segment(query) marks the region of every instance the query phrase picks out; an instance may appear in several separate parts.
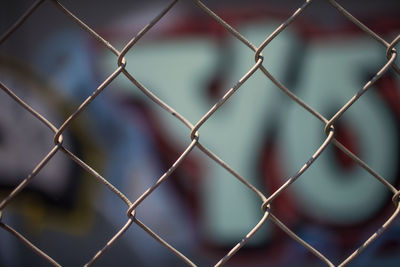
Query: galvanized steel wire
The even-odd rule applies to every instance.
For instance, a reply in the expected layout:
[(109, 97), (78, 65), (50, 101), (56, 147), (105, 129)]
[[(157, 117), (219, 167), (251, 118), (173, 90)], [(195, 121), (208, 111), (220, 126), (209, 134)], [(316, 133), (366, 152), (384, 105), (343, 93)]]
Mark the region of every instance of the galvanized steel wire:
[[(193, 4), (214, 20), (220, 24), (233, 36), (254, 52), (254, 65), (209, 109), (198, 122), (191, 122), (154, 94), (151, 89), (146, 87), (135, 78), (125, 67), (127, 63), (125, 56), (146, 33), (164, 16), (174, 7), (178, 0), (172, 1), (163, 10), (129, 41), (121, 51), (117, 49), (72, 12), (56, 0), (50, 2), (61, 10), (64, 14), (115, 55), (116, 59), (115, 69), (71, 115), (58, 127), (54, 125), (14, 93), (13, 89), (0, 81), (0, 88), (12, 99), (50, 129), (54, 134), (54, 146), (26, 178), (5, 197), (0, 202), (0, 227), (14, 236), (41, 257), (54, 266), (62, 266), (54, 259), (28, 240), (10, 225), (4, 223), (2, 219), (9, 205), (37, 175), (56, 153), (63, 153), (77, 163), (99, 183), (106, 187), (117, 196), (126, 204), (126, 223), (95, 255), (89, 256), (90, 260), (84, 266), (90, 266), (105, 253), (134, 224), (142, 229), (167, 249), (173, 253), (184, 262), (191, 266), (197, 266), (194, 262), (176, 249), (139, 219), (140, 215), (136, 213), (137, 207), (163, 183), (168, 183), (168, 179), (192, 151), (197, 148), (231, 174), (233, 179), (237, 179), (260, 199), (260, 207), (263, 211), (263, 215), (253, 229), (222, 258), (216, 261), (215, 266), (222, 266), (242, 248), (268, 220), (273, 223), (295, 241), (302, 245), (322, 262), (330, 266), (345, 266), (359, 255), (390, 226), (400, 213), (400, 190), (371, 168), (361, 159), (351, 152), (335, 138), (335, 124), (351, 106), (361, 98), (365, 92), (391, 68), (399, 75), (400, 70), (395, 61), (397, 57), (396, 45), (400, 42), (400, 34), (392, 40), (385, 40), (361, 22), (334, 0), (328, 0), (332, 8), (343, 14), (346, 18), (385, 48), (387, 61), (369, 81), (330, 118), (326, 118), (301, 99), (271, 74), (263, 64), (264, 60), (262, 52), (268, 45), (275, 38), (303, 13), (305, 9), (314, 2), (307, 0), (289, 17), (284, 21), (257, 47), (203, 3), (197, 0), (192, 0)], [(122, 75), (127, 77), (132, 82), (132, 87), (137, 88), (154, 103), (176, 118), (190, 130), (188, 137), (191, 141), (181, 154), (165, 173), (137, 199), (130, 199), (104, 177), (76, 155), (65, 147), (63, 143), (63, 134), (77, 118), (115, 78)], [(214, 113), (224, 105), (256, 71), (260, 71), (276, 85), (276, 89), (280, 90), (309, 113), (321, 122), (321, 131), (325, 131), (326, 137), (322, 144), (295, 174), (287, 178), (285, 182), (274, 192), (267, 194), (250, 183), (243, 177), (202, 143), (200, 131), (203, 124), (212, 117)], [(290, 187), (292, 183), (301, 178), (303, 173), (313, 164), (318, 164), (317, 159), (331, 143), (345, 153), (362, 168), (383, 185), (392, 193), (393, 207), (392, 215), (363, 243), (345, 259), (329, 259), (315, 248), (301, 238), (282, 221), (273, 214), (270, 209), (274, 204), (274, 199)], [(31, 14), (38, 9), (45, 0), (37, 0), (0, 38), (0, 46), (23, 24), (27, 22)]]

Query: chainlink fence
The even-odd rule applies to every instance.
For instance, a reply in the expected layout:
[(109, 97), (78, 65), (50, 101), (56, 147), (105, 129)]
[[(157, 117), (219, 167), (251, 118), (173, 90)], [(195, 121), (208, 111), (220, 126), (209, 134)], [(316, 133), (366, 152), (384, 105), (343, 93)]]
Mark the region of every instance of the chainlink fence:
[[(240, 42), (247, 46), (254, 54), (254, 64), (243, 77), (220, 98), (198, 122), (191, 122), (172, 108), (168, 104), (154, 94), (151, 88), (147, 88), (130, 73), (125, 67), (127, 63), (125, 56), (150, 29), (155, 25), (172, 9), (178, 1), (173, 1), (150, 22), (119, 51), (112, 44), (97, 33), (82, 20), (56, 0), (50, 2), (61, 10), (64, 14), (115, 55), (116, 62), (115, 69), (71, 115), (59, 126), (53, 125), (49, 120), (23, 101), (15, 92), (12, 87), (7, 85), (0, 81), (0, 86), (5, 93), (47, 127), (54, 133), (54, 146), (26, 178), (5, 197), (0, 203), (0, 225), (3, 230), (8, 232), (54, 266), (61, 266), (52, 257), (27, 239), (11, 225), (6, 224), (2, 219), (5, 215), (10, 204), (52, 159), (56, 153), (63, 153), (77, 163), (99, 183), (108, 188), (126, 204), (126, 224), (94, 255), (88, 255), (89, 260), (85, 266), (89, 266), (95, 263), (114, 244), (122, 237), (128, 228), (138, 226), (184, 262), (192, 266), (197, 266), (194, 262), (176, 249), (139, 219), (141, 215), (136, 213), (136, 209), (147, 198), (163, 183), (168, 183), (168, 179), (192, 151), (197, 148), (231, 174), (232, 179), (237, 179), (260, 199), (260, 207), (263, 211), (263, 215), (253, 229), (222, 258), (214, 266), (222, 266), (245, 245), (267, 221), (272, 222), (296, 242), (303, 246), (323, 263), (332, 266), (345, 266), (357, 257), (389, 227), (398, 216), (400, 211), (399, 199), (400, 191), (358, 157), (350, 151), (335, 138), (335, 124), (351, 106), (361, 98), (365, 92), (391, 68), (399, 75), (400, 70), (395, 62), (397, 55), (395, 47), (400, 42), (400, 34), (392, 40), (387, 41), (375, 33), (333, 0), (328, 0), (332, 9), (336, 9), (350, 21), (386, 48), (386, 55), (387, 61), (374, 76), (359, 89), (357, 93), (330, 118), (325, 117), (301, 99), (272, 75), (264, 66), (263, 50), (294, 21), (300, 16), (307, 7), (313, 4), (312, 0), (307, 0), (288, 18), (267, 37), (259, 47), (255, 46), (240, 33), (200, 1), (192, 0), (194, 5), (208, 15), (210, 20), (215, 20)], [(154, 103), (173, 116), (190, 130), (190, 143), (165, 173), (137, 199), (130, 199), (104, 177), (80, 158), (63, 145), (63, 134), (77, 118), (102, 92), (110, 83), (120, 75), (129, 79), (133, 88), (137, 88)], [(270, 194), (264, 193), (249, 182), (209, 149), (201, 143), (201, 127), (221, 106), (225, 104), (256, 71), (261, 72), (276, 85), (276, 90), (281, 90), (292, 100), (321, 122), (321, 131), (325, 131), (326, 139), (309, 159), (304, 159), (304, 164), (293, 176), (287, 177), (286, 182), (281, 185), (279, 189)], [(348, 155), (355, 162), (381, 183), (392, 193), (393, 211), (390, 217), (363, 243), (345, 259), (329, 259), (315, 248), (301, 238), (270, 211), (274, 204), (274, 200), (291, 186), (313, 164), (318, 164), (317, 159), (331, 143)], [(38, 0), (0, 37), (0, 45), (4, 43), (22, 24), (27, 23), (29, 16), (38, 9), (45, 0)]]

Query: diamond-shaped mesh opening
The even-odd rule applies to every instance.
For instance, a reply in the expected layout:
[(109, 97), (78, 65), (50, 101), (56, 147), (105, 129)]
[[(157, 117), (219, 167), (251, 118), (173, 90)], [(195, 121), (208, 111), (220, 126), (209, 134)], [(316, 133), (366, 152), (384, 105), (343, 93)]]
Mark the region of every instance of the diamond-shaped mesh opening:
[[(95, 239), (92, 252), (78, 254), (83, 260), (76, 264), (117, 264), (127, 251), (123, 245), (129, 242), (137, 256), (128, 263), (168, 262), (192, 265), (213, 262), (218, 267), (254, 244), (259, 237), (262, 249), (277, 246), (282, 254), (290, 253), (290, 246), (282, 245), (271, 230), (265, 232), (261, 229), (272, 222), (279, 226), (296, 245), (300, 244), (317, 257), (318, 261), (330, 265), (343, 261), (340, 266), (356, 259), (361, 262), (364, 249), (379, 240), (385, 240), (382, 234), (386, 229), (396, 229), (392, 224), (399, 212), (399, 194), (396, 174), (386, 172), (398, 156), (384, 154), (390, 147), (390, 143), (383, 141), (368, 145), (382, 133), (382, 139), (396, 139), (392, 125), (397, 117), (385, 121), (376, 116), (379, 104), (368, 102), (379, 97), (376, 88), (396, 87), (399, 71), (396, 62), (399, 31), (387, 35), (373, 31), (332, 0), (322, 6), (311, 1), (300, 2), (292, 15), (282, 11), (276, 18), (277, 23), (268, 28), (260, 19), (258, 27), (236, 26), (233, 18), (224, 18), (228, 11), (195, 0), (181, 5), (175, 1), (144, 16), (140, 27), (123, 30), (130, 36), (115, 49), (113, 35), (105, 25), (93, 29), (97, 17), (86, 18), (88, 6), (82, 4), (82, 12), (69, 4), (65, 8), (57, 1), (36, 1), (25, 13), (0, 41), (0, 47), (23, 60), (28, 53), (27, 42), (15, 41), (25, 35), (37, 45), (46, 31), (55, 28), (58, 18), (84, 30), (59, 39), (60, 45), (43, 46), (37, 61), (27, 60), (31, 65), (41, 65), (36, 70), (54, 85), (62, 84), (63, 95), (71, 104), (66, 114), (56, 122), (32, 102), (12, 96), (16, 89), (3, 86), (3, 77), (1, 89), (9, 95), (5, 98), (31, 116), (31, 120), (50, 129), (48, 138), (40, 134), (50, 144), (46, 154), (36, 155), (40, 163), (27, 171), (31, 174), (0, 201), (0, 225), (3, 234), (37, 254), (45, 261), (58, 266), (56, 260), (62, 257), (56, 247), (45, 248), (58, 234), (46, 229), (46, 234), (35, 238), (7, 217), (12, 214), (8, 208), (25, 191), (25, 187), (52, 166), (58, 155), (76, 162), (92, 182), (104, 193), (88, 207), (96, 211), (94, 217), (108, 217), (94, 222), (94, 229), (108, 223), (106, 233), (90, 233), (84, 236)], [(325, 214), (318, 212), (318, 194), (346, 205), (341, 190), (333, 190), (331, 199), (316, 183), (335, 172), (326, 163), (330, 161), (338, 161), (347, 155), (348, 161), (357, 166), (336, 175), (352, 179), (354, 170), (360, 170), (374, 182), (373, 188), (383, 188), (390, 193), (385, 198), (393, 198), (395, 208), (376, 208), (373, 221), (358, 242), (366, 242), (351, 255), (329, 252), (325, 241), (322, 248), (306, 235), (291, 230), (299, 221), (308, 222), (315, 214), (331, 215), (327, 208)], [(360, 69), (370, 76), (356, 77), (354, 85), (338, 97), (342, 84), (338, 72), (360, 67), (346, 61), (339, 70), (328, 70), (339, 57), (332, 58), (315, 69), (297, 68), (300, 77), (292, 78), (299, 60), (291, 62), (296, 50), (308, 45), (290, 32), (289, 26), (292, 22), (303, 28), (313, 12), (317, 13), (316, 23), (330, 19), (319, 14), (339, 14), (380, 46), (381, 61), (372, 60), (377, 69)], [(169, 34), (187, 31), (188, 27), (176, 21), (188, 10), (193, 18), (202, 17), (207, 23), (196, 28), (202, 33), (219, 24), (211, 39), (206, 35), (174, 43), (157, 38), (156, 30)], [(100, 152), (80, 153), (69, 144), (67, 136), (80, 124), (94, 144), (106, 144), (104, 166), (96, 162)], [(207, 249), (202, 239), (228, 246), (225, 256), (203, 256)], [(259, 200), (257, 217), (246, 212), (245, 198), (241, 199), (241, 192), (247, 190)], [(34, 21), (47, 14), (50, 21), (40, 34), (27, 33), (29, 19)], [(97, 69), (88, 63), (91, 55), (96, 57), (102, 49), (113, 55), (110, 60), (93, 60), (106, 65), (98, 76)], [(198, 214), (193, 209), (204, 210), (211, 222), (202, 232)], [(329, 75), (311, 83), (307, 79), (320, 68), (325, 68)], [(304, 205), (316, 212), (295, 212), (302, 215), (295, 219), (289, 210)], [(62, 48), (65, 39), (66, 53), (46, 59), (53, 47)], [(226, 240), (218, 234), (224, 227), (239, 234)], [(292, 203), (295, 194), (303, 194), (310, 202)], [(196, 196), (189, 196), (188, 191), (198, 194), (209, 202), (200, 207)], [(396, 107), (386, 88), (385, 99), (396, 115)], [(267, 168), (259, 168), (256, 153), (263, 155)], [(309, 233), (312, 237), (320, 224), (309, 223)], [(213, 162), (206, 167), (196, 162), (205, 157)], [(206, 181), (196, 181), (204, 171), (211, 173)], [(315, 97), (325, 91), (333, 93), (326, 99)], [(20, 126), (22, 121), (10, 116), (3, 116)], [(313, 59), (311, 49), (301, 60)], [(111, 5), (110, 14), (124, 6)], [(174, 29), (168, 26), (168, 21), (182, 25)], [(55, 94), (45, 92), (47, 99), (57, 98)], [(369, 118), (368, 123), (357, 120), (358, 116)], [(352, 13), (365, 21), (358, 9)], [(19, 44), (11, 50), (7, 41)], [(248, 221), (251, 225), (243, 228), (239, 224)], [(116, 103), (124, 103), (121, 109), (112, 106)], [(107, 94), (106, 91), (121, 91), (125, 93)], [(369, 50), (361, 44), (355, 50)], [(353, 191), (354, 199), (363, 192)], [(198, 71), (194, 66), (199, 66), (207, 71)], [(84, 195), (89, 196), (89, 189), (84, 188)], [(31, 203), (32, 207), (41, 208), (40, 204)], [(196, 236), (208, 232), (207, 238)], [(34, 126), (30, 126), (27, 132), (33, 133)], [(174, 221), (183, 222), (170, 228)], [(236, 211), (240, 216), (228, 217)], [(308, 88), (320, 88), (314, 93)], [(270, 260), (280, 265), (286, 262)], [(182, 209), (191, 210), (186, 216)], [(235, 186), (230, 186), (228, 181), (234, 181)], [(57, 171), (65, 173), (59, 165)], [(185, 230), (190, 236), (186, 241)], [(236, 263), (243, 262), (244, 255)], [(98, 45), (90, 44), (95, 39)], [(302, 34), (313, 34), (312, 30)]]

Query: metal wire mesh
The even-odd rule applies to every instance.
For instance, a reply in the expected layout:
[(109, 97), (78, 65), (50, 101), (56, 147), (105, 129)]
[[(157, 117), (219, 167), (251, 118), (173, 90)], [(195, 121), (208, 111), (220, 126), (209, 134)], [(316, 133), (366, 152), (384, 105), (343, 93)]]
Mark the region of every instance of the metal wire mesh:
[[(191, 122), (154, 94), (151, 88), (147, 88), (134, 77), (125, 67), (127, 63), (125, 56), (148, 31), (164, 16), (172, 9), (178, 1), (173, 1), (127, 43), (121, 51), (117, 50), (112, 44), (97, 33), (82, 20), (66, 8), (58, 1), (54, 0), (50, 2), (61, 10), (64, 14), (97, 40), (102, 45), (115, 55), (116, 62), (115, 69), (71, 115), (59, 127), (53, 124), (15, 94), (13, 89), (0, 81), (0, 87), (6, 94), (30, 113), (54, 133), (54, 146), (26, 178), (5, 197), (0, 203), (0, 226), (54, 266), (61, 266), (52, 257), (32, 243), (10, 225), (6, 224), (2, 220), (10, 204), (52, 159), (55, 154), (63, 153), (77, 163), (99, 183), (111, 190), (126, 206), (126, 223), (84, 266), (92, 266), (105, 252), (123, 236), (126, 230), (134, 225), (138, 226), (184, 262), (192, 266), (197, 265), (138, 219), (141, 215), (136, 213), (136, 209), (163, 183), (168, 183), (168, 179), (180, 165), (183, 161), (196, 147), (232, 175), (232, 179), (237, 179), (260, 199), (260, 206), (264, 214), (257, 224), (222, 258), (214, 266), (222, 266), (245, 245), (267, 221), (271, 221), (295, 241), (303, 246), (322, 262), (330, 266), (345, 266), (359, 255), (387, 229), (398, 216), (400, 212), (399, 198), (400, 190), (393, 185), (371, 168), (361, 159), (350, 151), (335, 138), (335, 124), (346, 112), (350, 107), (362, 97), (365, 92), (391, 68), (399, 75), (400, 70), (395, 62), (397, 55), (395, 47), (400, 42), (400, 35), (389, 41), (384, 40), (342, 7), (335, 0), (328, 0), (332, 8), (337, 10), (355, 25), (386, 48), (386, 55), (387, 61), (369, 81), (330, 118), (325, 117), (301, 99), (272, 75), (263, 64), (264, 58), (262, 53), (265, 48), (296, 19), (301, 16), (304, 10), (312, 4), (312, 0), (307, 0), (288, 18), (279, 25), (262, 43), (259, 47), (255, 46), (240, 33), (200, 1), (192, 0), (193, 4), (209, 16), (209, 20), (215, 20), (220, 24), (233, 36), (254, 52), (254, 64), (243, 77), (220, 98), (198, 122)], [(190, 143), (167, 171), (149, 188), (137, 199), (130, 199), (104, 177), (80, 158), (63, 145), (63, 134), (77, 118), (103, 91), (112, 81), (121, 74), (130, 80), (133, 87), (137, 88), (154, 103), (173, 116), (190, 130)], [(250, 183), (230, 166), (200, 142), (202, 125), (212, 117), (214, 113), (224, 105), (256, 71), (260, 71), (276, 85), (276, 89), (282, 91), (292, 100), (321, 122), (321, 130), (325, 131), (326, 139), (314, 153), (294, 175), (287, 177), (286, 181), (272, 194), (266, 194)], [(315, 248), (302, 239), (271, 212), (271, 208), (274, 204), (274, 200), (291, 186), (296, 180), (301, 179), (302, 175), (311, 165), (316, 163), (317, 158), (322, 154), (329, 144), (332, 144), (348, 155), (355, 162), (386, 187), (392, 194), (394, 209), (390, 217), (363, 243), (345, 259), (329, 259)], [(0, 45), (4, 43), (40, 6), (45, 0), (38, 0), (0, 37)]]

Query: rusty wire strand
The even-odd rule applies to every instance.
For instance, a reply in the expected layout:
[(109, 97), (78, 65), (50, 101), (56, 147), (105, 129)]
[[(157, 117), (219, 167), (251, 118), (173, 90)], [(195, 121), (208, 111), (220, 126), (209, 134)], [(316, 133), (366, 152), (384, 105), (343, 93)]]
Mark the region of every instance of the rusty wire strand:
[(192, 0), (201, 10), (211, 17), (220, 24), (234, 36), (250, 49), (254, 51), (258, 48), (254, 45), (239, 32), (230, 25), (215, 13), (203, 3), (201, 1), (197, 0)]
[(133, 222), (133, 218), (130, 218), (124, 226), (112, 237), (102, 249), (97, 252), (89, 262), (84, 265), (86, 267), (92, 266), (105, 252), (107, 250), (126, 232), (129, 228)]
[[(395, 47), (400, 41), (400, 35), (398, 35), (391, 43), (387, 48), (386, 52), (386, 56), (388, 60), (390, 59), (391, 55), (391, 54), (396, 52)], [(392, 67), (399, 75), (400, 73), (400, 69), (396, 62), (393, 62)]]
[(369, 173), (375, 178), (389, 189), (392, 193), (396, 193), (396, 188), (369, 166), (353, 153), (344, 146), (338, 141), (334, 138), (332, 141), (332, 143), (347, 155), (350, 157), (359, 165)]
[(387, 42), (377, 34), (370, 29), (370, 28), (365, 25), (339, 4), (334, 0), (328, 0), (331, 5), (333, 6), (342, 14), (355, 25), (357, 26), (365, 32), (369, 36), (373, 38), (380, 43), (386, 47), (389, 47), (389, 43)]
[(238, 243), (222, 258), (214, 266), (216, 267), (224, 265), (233, 255), (237, 253), (239, 249), (243, 247), (255, 234), (267, 220), (270, 215), (269, 209), (267, 209), (264, 213), (263, 217), (246, 236)]
[(329, 129), (334, 123), (337, 120), (343, 115), (345, 111), (353, 105), (370, 87), (388, 70), (394, 62), (396, 58), (397, 54), (393, 53), (389, 61), (377, 72), (375, 76), (366, 83), (361, 90), (360, 90), (334, 115), (329, 121), (326, 125), (325, 129), (326, 133)]
[(12, 34), (13, 34), (15, 30), (19, 28), (26, 20), (44, 1), (45, 0), (39, 0), (35, 2), (34, 2), (28, 10), (6, 31), (0, 38), (0, 45)]
[(122, 66), (120, 66), (89, 96), (64, 122), (58, 130), (56, 134), (55, 135), (54, 140), (55, 144), (59, 138), (59, 137), (62, 133), (82, 111), (84, 111), (87, 107), (104, 89), (120, 74), (122, 70)]
[(363, 251), (374, 241), (381, 235), (383, 234), (386, 229), (390, 226), (399, 214), (400, 212), (400, 206), (398, 202), (397, 201), (396, 206), (397, 206), (395, 211), (385, 223), (373, 234), (357, 249), (346, 259), (341, 263), (337, 266), (341, 267), (345, 266), (357, 257)]
[(123, 71), (122, 71), (127, 78), (145, 95), (152, 101), (166, 111), (183, 123), (184, 125), (190, 129), (193, 129), (193, 124), (167, 104), (137, 80), (127, 71), (124, 68)]
[[(0, 88), (7, 94), (16, 102), (30, 113), (44, 124), (51, 130), (55, 133), (57, 132), (57, 128), (49, 121), (25, 102), (19, 97), (9, 88), (1, 82), (0, 83)], [(59, 142), (61, 141), (60, 139)]]
[(160, 19), (166, 15), (171, 8), (176, 4), (178, 0), (174, 0), (161, 12), (149, 23), (133, 38), (129, 41), (123, 49), (118, 57), (117, 62), (118, 66), (122, 65), (123, 59), (126, 54), (131, 48), (133, 46), (157, 23)]
[[(265, 222), (270, 220), (296, 242), (304, 247), (321, 261), (329, 266), (336, 266), (324, 255), (305, 241), (269, 211), (276, 198), (290, 187), (311, 166), (324, 151), (328, 145), (333, 144), (345, 153), (362, 168), (392, 192), (395, 210), (376, 232), (371, 235), (362, 245), (341, 262), (337, 266), (345, 266), (357, 257), (388, 228), (399, 215), (400, 211), (399, 199), (400, 193), (386, 178), (380, 175), (335, 138), (335, 124), (358, 99), (378, 80), (392, 67), (398, 75), (400, 70), (395, 61), (397, 56), (396, 46), (400, 41), (400, 35), (396, 36), (390, 43), (370, 29), (334, 0), (328, 0), (329, 4), (348, 19), (352, 23), (363, 30), (365, 34), (371, 37), (386, 48), (386, 56), (388, 60), (380, 70), (350, 99), (330, 119), (326, 118), (300, 98), (269, 72), (263, 63), (270, 59), (263, 57), (262, 53), (274, 39), (301, 16), (304, 10), (312, 4), (312, 0), (307, 0), (285, 20), (257, 47), (221, 17), (199, 0), (192, 0), (192, 3), (211, 19), (217, 22), (234, 37), (254, 53), (255, 63), (235, 85), (227, 90), (223, 96), (194, 124), (172, 108), (169, 104), (154, 94), (151, 88), (147, 88), (126, 69), (127, 62), (124, 56), (129, 52), (134, 50), (134, 46), (175, 7), (178, 0), (173, 0), (163, 9), (144, 27), (129, 40), (120, 51), (57, 0), (50, 0), (54, 5), (88, 34), (99, 42), (116, 56), (116, 68), (62, 123), (59, 129), (33, 108), (16, 95), (12, 90), (0, 81), (0, 88), (19, 105), (33, 115), (32, 119), (38, 120), (49, 128), (54, 134), (54, 147), (42, 159), (25, 179), (0, 201), (0, 227), (11, 234), (44, 259), (54, 266), (62, 266), (10, 226), (2, 222), (6, 207), (28, 185), (59, 150), (66, 155), (99, 182), (122, 200), (127, 206), (127, 221), (95, 255), (89, 259), (85, 266), (92, 266), (113, 245), (119, 240), (130, 227), (135, 224), (189, 266), (197, 265), (136, 217), (136, 208), (146, 199), (152, 196), (163, 183), (167, 183), (169, 178), (192, 151), (196, 147), (205, 155), (216, 163), (260, 198), (263, 216), (247, 234), (224, 256), (214, 266), (222, 266), (236, 254), (256, 233)], [(63, 146), (62, 133), (69, 128), (82, 112), (121, 74), (127, 77), (134, 88), (140, 91), (155, 104), (174, 117), (189, 129), (188, 136), (190, 143), (164, 174), (150, 187), (135, 200), (131, 200), (97, 171), (72, 152)], [(303, 166), (292, 176), (288, 177), (284, 183), (267, 197), (265, 193), (249, 182), (247, 178), (242, 176), (231, 166), (200, 142), (200, 132), (202, 125), (214, 115), (239, 89), (258, 69), (281, 91), (310, 114), (323, 123), (321, 130), (325, 130), (326, 139)], [(6, 31), (0, 38), (0, 45), (4, 43), (40, 6), (45, 0), (37, 0)]]
[(252, 191), (261, 199), (262, 203), (264, 203), (267, 199), (265, 195), (258, 189), (231, 167), (225, 162), (221, 159), (215, 154), (207, 148), (201, 144), (199, 142), (197, 145), (200, 150), (210, 158), (230, 173), (238, 180), (242, 183)]
[(97, 172), (78, 157), (66, 148), (62, 146), (61, 150), (75, 162), (80, 166), (87, 172), (89, 173), (97, 179), (116, 195), (129, 207), (131, 204), (131, 202), (128, 197), (127, 197), (119, 190), (106, 179)]
[(336, 266), (320, 252), (298, 236), (298, 235), (291, 230), (282, 222), (275, 216), (271, 213), (271, 221), (276, 225), (288, 235), (295, 240), (301, 245), (304, 247), (317, 257), (328, 265), (331, 266)]
[(158, 179), (156, 183), (145, 191), (131, 206), (128, 211), (128, 213), (134, 211), (137, 206), (146, 198), (158, 187), (171, 175), (182, 162), (195, 146), (198, 141), (198, 139), (194, 139), (190, 144), (180, 156), (166, 172)]
[(119, 56), (120, 52), (106, 40), (102, 37), (90, 27), (66, 8), (60, 3), (56, 0), (51, 0), (55, 5), (57, 7), (64, 13), (68, 16), (84, 30), (97, 40), (104, 45), (112, 52), (117, 56)]
[(41, 257), (46, 260), (51, 264), (54, 266), (59, 267), (61, 267), (62, 266), (58, 263), (52, 258), (32, 243), (21, 234), (17, 231), (8, 225), (3, 223), (0, 220), (0, 227), (4, 229), (14, 236), (27, 246), (29, 248)]
[(12, 192), (7, 195), (0, 203), (0, 211), (2, 211), (8, 203), (20, 193), (29, 183), (33, 178), (35, 178), (40, 171), (48, 162), (54, 156), (61, 146), (61, 144), (58, 144), (52, 148), (48, 153), (38, 164), (28, 176), (16, 187), (12, 190)]
[(332, 127), (331, 130), (323, 143), (311, 157), (293, 176), (289, 177), (287, 181), (268, 198), (263, 204), (263, 209), (266, 209), (267, 206), (288, 187), (298, 179), (314, 162), (317, 159), (330, 143), (333, 138), (334, 134), (334, 130)]
[(311, 0), (306, 0), (303, 5), (296, 10), (289, 18), (276, 28), (274, 32), (269, 35), (267, 39), (266, 38), (260, 46), (259, 46), (255, 52), (255, 61), (257, 61), (263, 49), (277, 36), (291, 24), (311, 3)]
[(202, 125), (225, 103), (243, 84), (247, 79), (255, 73), (262, 63), (263, 59), (261, 57), (256, 63), (239, 81), (231, 88), (227, 91), (223, 97), (218, 100), (218, 101), (196, 124), (192, 130), (191, 134), (191, 138), (194, 139), (195, 135), (195, 134)]
[(171, 252), (177, 256), (190, 266), (197, 266), (194, 263), (171, 245), (168, 243), (162, 238), (154, 232), (147, 226), (139, 220), (136, 217), (135, 222), (139, 227), (140, 227), (147, 233), (157, 241), (171, 251)]

